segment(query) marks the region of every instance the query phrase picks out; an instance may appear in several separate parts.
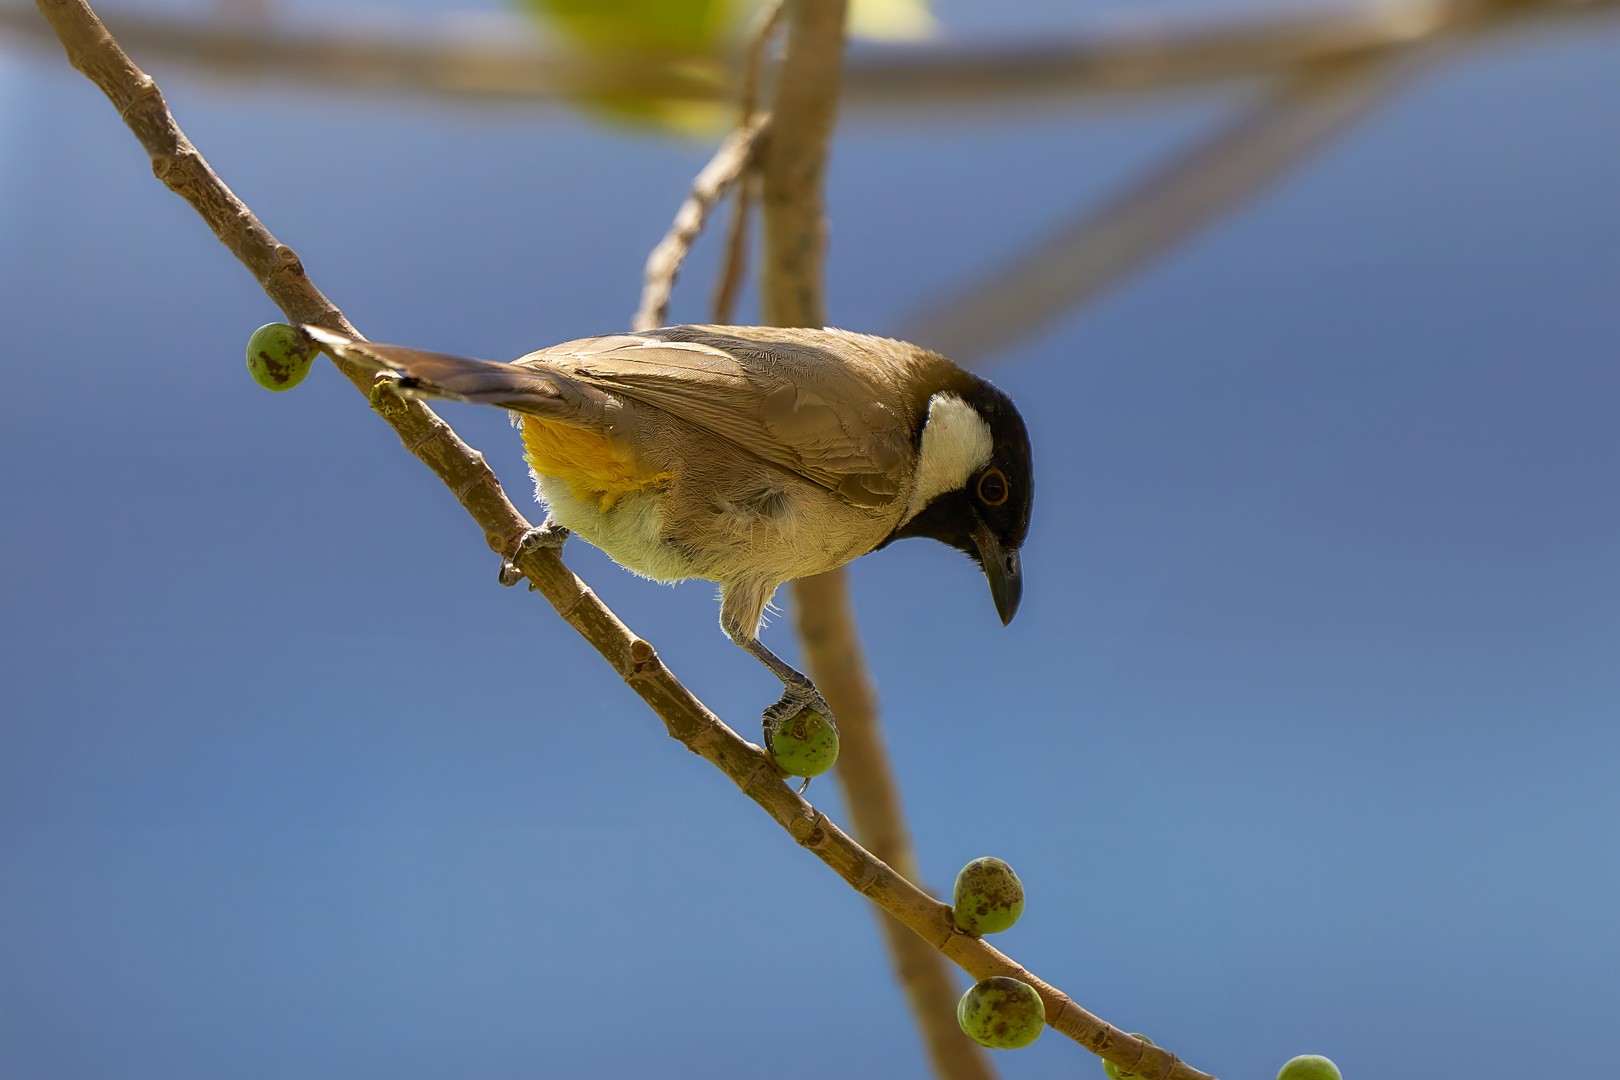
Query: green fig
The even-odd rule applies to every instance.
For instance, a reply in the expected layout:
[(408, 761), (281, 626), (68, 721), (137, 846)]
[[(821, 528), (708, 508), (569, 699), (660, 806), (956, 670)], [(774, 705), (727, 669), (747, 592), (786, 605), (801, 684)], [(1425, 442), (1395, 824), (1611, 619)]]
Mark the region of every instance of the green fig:
[(1045, 1022), (1044, 1003), (1031, 985), (1010, 977), (994, 976), (971, 986), (959, 1001), (957, 1012), (959, 1024), (964, 1032), (983, 1046), (995, 1049), (1015, 1049), (1030, 1045), (1039, 1037)]
[[(1103, 1067), (1105, 1074), (1112, 1080), (1135, 1080), (1137, 1074), (1122, 1072), (1119, 1067), (1112, 1062), (1104, 1060)], [(1149, 1045), (1156, 1045), (1151, 1039), (1139, 1033), (1132, 1033), (1133, 1037)]]
[(994, 857), (983, 857), (969, 862), (957, 875), (953, 897), (954, 916), (957, 926), (965, 932), (979, 936), (1003, 931), (1013, 926), (1022, 914), (1026, 897), (1021, 881), (1007, 863)]
[(246, 352), (247, 366), (254, 380), (263, 387), (276, 392), (288, 390), (298, 385), (308, 374), (317, 351), (312, 341), (292, 326), (272, 322), (261, 327), (251, 335)]
[(1320, 1055), (1309, 1054), (1294, 1057), (1284, 1064), (1278, 1075), (1277, 1080), (1343, 1080), (1340, 1071), (1330, 1059)]
[(807, 778), (817, 776), (832, 768), (838, 757), (840, 739), (831, 718), (812, 709), (803, 709), (792, 717), (779, 723), (774, 729), (768, 722), (764, 734), (767, 752), (775, 765), (785, 774)]

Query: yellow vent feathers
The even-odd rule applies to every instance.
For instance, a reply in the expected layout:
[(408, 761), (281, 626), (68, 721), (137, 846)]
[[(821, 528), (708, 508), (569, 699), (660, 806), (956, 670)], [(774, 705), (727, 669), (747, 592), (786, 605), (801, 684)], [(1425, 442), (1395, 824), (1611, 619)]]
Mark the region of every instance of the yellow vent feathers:
[(600, 512), (606, 513), (626, 494), (664, 484), (673, 477), (671, 472), (654, 473), (640, 467), (626, 449), (616, 446), (606, 437), (578, 427), (525, 415), (522, 419), (522, 434), (526, 461), (537, 474), (566, 480), (574, 499), (594, 503)]

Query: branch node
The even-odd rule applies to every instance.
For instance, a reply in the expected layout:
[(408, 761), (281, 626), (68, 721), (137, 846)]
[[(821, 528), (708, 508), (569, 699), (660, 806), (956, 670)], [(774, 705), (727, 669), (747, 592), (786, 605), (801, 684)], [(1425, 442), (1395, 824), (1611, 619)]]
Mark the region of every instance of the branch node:
[(653, 646), (643, 639), (637, 638), (631, 642), (629, 650), (630, 667), (623, 677), (629, 682), (653, 677), (661, 673), (663, 669), (662, 665)]
[[(405, 444), (407, 450), (413, 454), (420, 457), (423, 449), (432, 442), (443, 437), (450, 432), (449, 426), (441, 421), (431, 424), (431, 427), (413, 442)], [(395, 400), (403, 400), (399, 395), (394, 394)]]
[(1070, 1000), (1066, 995), (1062, 997), (1057, 1013), (1046, 1021), (1048, 1024), (1054, 1027), (1058, 1026), (1064, 1015), (1068, 1010), (1071, 1004)]
[(174, 160), (172, 156), (165, 154), (152, 155), (151, 162), (154, 175), (161, 180), (165, 180), (173, 168)]
[(854, 885), (855, 890), (864, 895), (876, 882), (880, 876), (882, 863), (875, 859), (867, 859), (864, 864), (861, 877)]
[[(592, 590), (587, 586), (581, 584), (575, 594), (562, 603), (553, 605), (560, 615), (566, 620), (571, 618), (572, 614), (587, 597), (593, 596)], [(531, 590), (532, 592), (536, 587), (531, 579)], [(559, 558), (553, 551), (550, 553), (553, 558)]]
[(821, 826), (827, 820), (821, 811), (817, 810), (813, 815), (796, 818), (790, 826), (788, 831), (801, 846), (812, 849), (819, 847), (827, 838), (827, 830)]
[(452, 490), (458, 501), (464, 502), (467, 494), (479, 485), (495, 479), (482, 454), (476, 450), (470, 450), (469, 461), (477, 471), (463, 484)]
[(750, 790), (762, 774), (768, 774), (774, 780), (779, 782), (783, 777), (769, 757), (758, 747), (753, 748), (759, 752), (758, 762), (752, 772), (740, 784), (740, 789), (746, 793)]
[(163, 103), (163, 96), (155, 81), (142, 72), (135, 91), (131, 94), (127, 103), (119, 111), (120, 118), (128, 125), (131, 114), (155, 99), (159, 102)]
[(512, 548), (514, 542), (510, 537), (510, 533), (495, 531), (486, 531), (485, 536), (486, 545), (494, 552), (503, 557), (503, 563), (510, 565), (510, 560), (506, 558), (505, 553)]

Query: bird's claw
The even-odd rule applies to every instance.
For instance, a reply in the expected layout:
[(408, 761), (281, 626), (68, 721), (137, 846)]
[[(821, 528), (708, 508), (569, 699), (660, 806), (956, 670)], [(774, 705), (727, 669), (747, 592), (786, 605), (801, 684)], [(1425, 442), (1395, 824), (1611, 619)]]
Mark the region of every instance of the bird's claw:
[[(789, 684), (780, 700), (765, 710), (763, 714), (763, 740), (768, 752), (774, 752), (774, 736), (803, 712), (810, 711), (821, 714), (836, 732), (836, 724), (831, 710), (819, 693), (807, 681), (803, 685)], [(805, 777), (798, 791), (801, 796), (811, 783), (812, 777)]]
[(786, 724), (802, 712), (807, 710), (819, 713), (836, 729), (836, 724), (831, 709), (812, 685), (807, 682), (802, 685), (788, 685), (779, 701), (764, 710), (762, 717), (764, 742), (767, 749), (773, 749), (774, 736)]
[(503, 557), (497, 580), (501, 585), (511, 587), (524, 578), (516, 563), (527, 555), (538, 550), (560, 550), (570, 535), (570, 530), (548, 520), (539, 527), (526, 530), (518, 539), (513, 554), (510, 558)]

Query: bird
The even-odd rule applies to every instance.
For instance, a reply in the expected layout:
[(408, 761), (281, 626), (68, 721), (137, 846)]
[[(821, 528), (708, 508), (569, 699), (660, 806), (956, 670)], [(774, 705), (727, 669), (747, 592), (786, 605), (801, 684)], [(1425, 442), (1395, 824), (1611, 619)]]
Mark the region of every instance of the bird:
[[(935, 352), (898, 340), (834, 329), (688, 325), (578, 339), (529, 353), (507, 364), (359, 340), (309, 325), (301, 329), (334, 357), (387, 374), (400, 395), (488, 404), (511, 410), (546, 519), (519, 541), (512, 563), (533, 546), (557, 547), (575, 533), (631, 572), (664, 583), (697, 578), (719, 583), (721, 629), (783, 682), (783, 697), (762, 714), (767, 747), (780, 726), (807, 709), (835, 719), (811, 681), (759, 642), (759, 631), (776, 588), (789, 581), (828, 571), (901, 539), (927, 536), (962, 551), (982, 569), (1003, 625), (1014, 617), (1022, 596), (1021, 548), (1027, 536), (1033, 493), (1031, 450), (1025, 423), (1007, 394)], [(504, 559), (503, 583), (519, 579)]]

